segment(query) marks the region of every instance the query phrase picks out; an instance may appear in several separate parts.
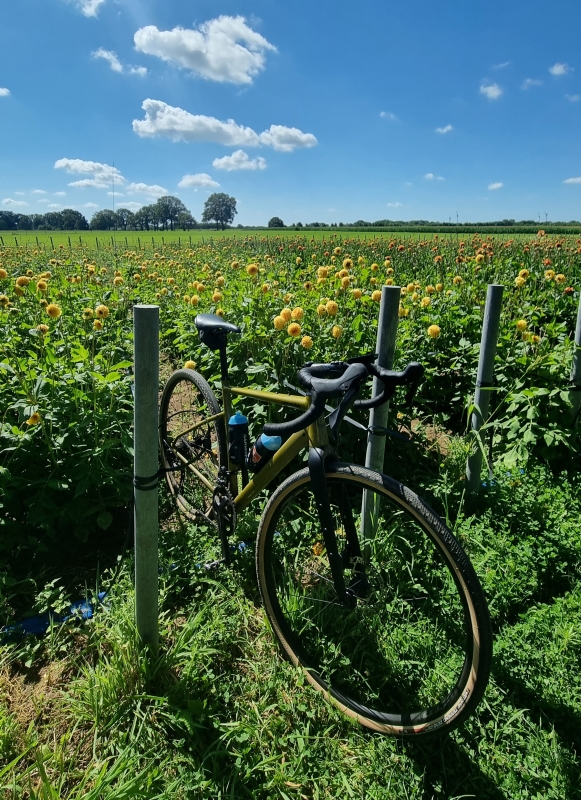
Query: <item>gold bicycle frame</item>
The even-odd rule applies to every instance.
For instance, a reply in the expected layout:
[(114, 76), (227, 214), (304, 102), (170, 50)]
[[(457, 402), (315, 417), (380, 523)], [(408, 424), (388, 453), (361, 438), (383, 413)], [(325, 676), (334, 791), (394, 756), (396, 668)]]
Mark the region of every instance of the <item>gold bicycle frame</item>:
[[(328, 437), (324, 417), (320, 418), (310, 426), (292, 435), (257, 474), (247, 484), (239, 493), (238, 489), (237, 472), (232, 475), (231, 491), (235, 497), (234, 502), (237, 513), (246, 508), (257, 496), (302, 450), (312, 446), (324, 448), (328, 445)], [(232, 396), (241, 396), (272, 404), (297, 408), (304, 412), (311, 405), (309, 396), (289, 395), (241, 387), (231, 387), (227, 382), (223, 382), (222, 389), (224, 411), (222, 413), (226, 422), (230, 418), (232, 411)], [(228, 467), (231, 471), (232, 466), (228, 457)]]
[[(320, 416), (313, 424), (292, 435), (257, 474), (247, 484), (240, 492), (238, 485), (238, 472), (234, 470), (228, 454), (228, 469), (231, 474), (230, 490), (234, 498), (235, 507), (237, 512), (245, 509), (270, 482), (303, 450), (313, 446), (323, 448), (328, 447), (329, 441), (324, 416)], [(224, 381), (222, 385), (223, 411), (206, 418), (188, 427), (175, 436), (176, 439), (183, 436), (212, 421), (223, 419), (227, 442), (228, 431), (226, 422), (232, 414), (232, 396), (241, 396), (276, 405), (293, 407), (304, 411), (311, 405), (309, 396), (289, 395), (242, 387), (232, 387)], [(189, 471), (211, 491), (215, 488), (201, 472), (180, 453), (175, 450), (175, 456), (182, 461)]]

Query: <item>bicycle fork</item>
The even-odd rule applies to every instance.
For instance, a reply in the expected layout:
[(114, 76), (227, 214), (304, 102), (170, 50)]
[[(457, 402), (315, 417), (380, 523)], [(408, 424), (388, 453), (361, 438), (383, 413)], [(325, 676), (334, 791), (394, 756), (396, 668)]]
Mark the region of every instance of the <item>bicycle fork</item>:
[(344, 567), (353, 560), (358, 564), (362, 563), (361, 551), (356, 529), (352, 517), (350, 508), (341, 508), (341, 515), (346, 534), (347, 544), (345, 553), (339, 553), (334, 518), (332, 513), (327, 483), (325, 475), (325, 465), (324, 452), (321, 448), (311, 447), (309, 451), (308, 465), (315, 502), (323, 533), (323, 537), (336, 594), (341, 603), (349, 608), (355, 607), (361, 589), (365, 582), (364, 574), (357, 569), (354, 581), (347, 587), (345, 583), (344, 574)]

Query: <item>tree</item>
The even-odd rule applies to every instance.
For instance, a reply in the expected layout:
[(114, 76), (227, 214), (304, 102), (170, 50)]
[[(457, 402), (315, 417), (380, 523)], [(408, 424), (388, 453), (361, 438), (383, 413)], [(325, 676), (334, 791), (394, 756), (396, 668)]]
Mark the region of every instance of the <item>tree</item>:
[(89, 228), (89, 224), (83, 214), (74, 209), (64, 209), (61, 213), (61, 225), (63, 230), (86, 230)]
[(47, 212), (44, 216), (44, 228), (51, 230), (63, 230), (63, 220), (61, 212)]
[(18, 223), (18, 215), (13, 212), (6, 210), (0, 210), (0, 230), (11, 230), (16, 228)]
[(236, 205), (236, 199), (224, 193), (212, 193), (205, 202), (202, 218), (202, 222), (209, 222), (215, 220), (217, 227), (224, 229), (226, 225), (232, 223), (233, 219), (237, 212)]
[(115, 212), (116, 222), (116, 227), (122, 229), (126, 231), (128, 227), (132, 227), (134, 218), (134, 214), (129, 209), (121, 207)]
[(150, 229), (150, 225), (154, 223), (155, 217), (153, 205), (146, 205), (148, 206), (143, 206), (134, 214), (133, 221), (134, 226), (138, 229), (147, 231)]
[(196, 227), (197, 223), (195, 219), (190, 212), (186, 210), (185, 212), (179, 212), (176, 222), (176, 226), (184, 230), (189, 230)]
[(91, 229), (100, 230), (110, 230), (114, 228), (116, 223), (116, 215), (111, 209), (104, 209), (96, 212), (91, 219), (90, 225)]
[(268, 227), (271, 228), (281, 228), (285, 227), (284, 223), (280, 217), (275, 216), (270, 219), (268, 223)]
[(169, 195), (159, 197), (155, 205), (158, 212), (158, 216), (165, 231), (167, 223), (173, 231), (174, 225), (178, 218), (179, 214), (189, 213), (187, 208), (179, 198)]

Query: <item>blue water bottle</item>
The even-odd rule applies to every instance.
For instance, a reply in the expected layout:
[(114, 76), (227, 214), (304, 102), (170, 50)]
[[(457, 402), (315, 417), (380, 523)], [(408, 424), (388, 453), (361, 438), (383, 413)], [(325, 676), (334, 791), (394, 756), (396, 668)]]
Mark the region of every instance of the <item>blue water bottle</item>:
[(248, 458), (248, 468), (255, 473), (261, 470), (264, 466), (272, 457), (277, 450), (281, 447), (282, 441), (281, 436), (269, 436), (263, 433), (258, 438), (249, 453)]
[(248, 450), (248, 418), (238, 410), (235, 414), (230, 417), (228, 425), (229, 441), (229, 454), (232, 464), (239, 466), (243, 466)]

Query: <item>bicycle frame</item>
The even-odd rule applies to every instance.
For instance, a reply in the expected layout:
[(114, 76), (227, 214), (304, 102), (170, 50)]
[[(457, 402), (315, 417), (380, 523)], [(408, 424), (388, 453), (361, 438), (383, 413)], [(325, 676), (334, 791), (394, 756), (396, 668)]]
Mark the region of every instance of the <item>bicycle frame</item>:
[[(329, 442), (324, 418), (319, 418), (314, 424), (292, 435), (280, 448), (261, 470), (252, 477), (242, 491), (238, 492), (237, 473), (233, 474), (233, 490), (235, 509), (239, 512), (247, 507), (301, 451), (310, 447), (326, 448)], [(275, 405), (294, 407), (304, 410), (310, 405), (310, 397), (282, 394), (243, 387), (231, 387), (227, 381), (223, 381), (222, 392), (223, 411), (221, 414), (226, 422), (232, 414), (232, 396), (246, 397)], [(229, 460), (229, 471), (233, 469)]]

